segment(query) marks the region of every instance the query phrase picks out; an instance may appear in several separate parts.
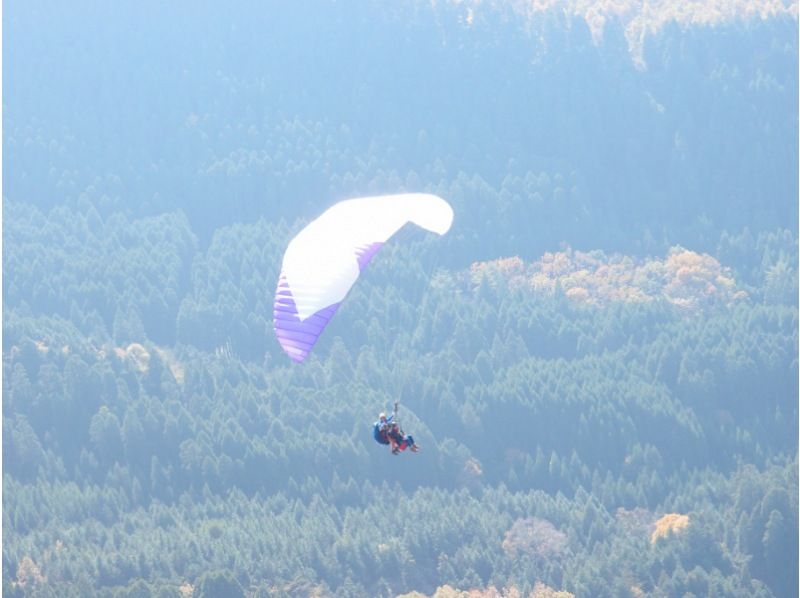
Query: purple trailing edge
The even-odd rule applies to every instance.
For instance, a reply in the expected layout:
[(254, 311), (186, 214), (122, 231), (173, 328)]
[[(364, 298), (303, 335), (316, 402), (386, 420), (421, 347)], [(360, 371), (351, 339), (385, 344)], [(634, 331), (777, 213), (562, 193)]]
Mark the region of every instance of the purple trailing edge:
[(363, 271), (377, 252), (383, 245), (385, 243), (379, 242), (374, 242), (370, 244), (356, 248), (356, 256), (360, 271)]
[(274, 327), (276, 335), (282, 347), (292, 360), (299, 363), (305, 360), (323, 330), (338, 309), (340, 302), (329, 306), (317, 312), (304, 320), (300, 320), (292, 293), (283, 274), (281, 274), (275, 298), (273, 314)]
[[(274, 330), (281, 346), (293, 361), (300, 363), (306, 359), (322, 332), (338, 309), (344, 297), (339, 301), (321, 309), (304, 320), (300, 319), (292, 291), (282, 271), (276, 289), (273, 314)], [(355, 248), (355, 255), (361, 273), (384, 243), (376, 242), (367, 245)]]

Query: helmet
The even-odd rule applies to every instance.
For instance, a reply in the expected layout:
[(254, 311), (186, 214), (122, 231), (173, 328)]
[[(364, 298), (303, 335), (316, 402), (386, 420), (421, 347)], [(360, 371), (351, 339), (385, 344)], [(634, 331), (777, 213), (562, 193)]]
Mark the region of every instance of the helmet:
[(384, 421), (382, 420), (386, 420), (386, 414), (383, 412), (382, 411), (379, 415), (379, 420)]

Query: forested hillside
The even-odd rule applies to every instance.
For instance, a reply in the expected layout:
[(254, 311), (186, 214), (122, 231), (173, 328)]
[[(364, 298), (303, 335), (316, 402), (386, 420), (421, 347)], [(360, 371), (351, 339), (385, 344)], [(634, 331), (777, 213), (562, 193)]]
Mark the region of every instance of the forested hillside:
[[(3, 68), (3, 594), (9, 596), (467, 596), (796, 596), (798, 591), (798, 34), (796, 3), (654, 3), (650, 8), (619, 3), (347, 2), (218, 5), (53, 3), (36, 1), (5, 6)], [(386, 245), (364, 272), (306, 362), (294, 365), (282, 351), (272, 331), (272, 304), (284, 248), (303, 226), (340, 198), (406, 191), (435, 192), (454, 206), (455, 222), (444, 238), (408, 226)], [(399, 400), (402, 425), (423, 446), (420, 453), (395, 456), (372, 440), (372, 422)]]

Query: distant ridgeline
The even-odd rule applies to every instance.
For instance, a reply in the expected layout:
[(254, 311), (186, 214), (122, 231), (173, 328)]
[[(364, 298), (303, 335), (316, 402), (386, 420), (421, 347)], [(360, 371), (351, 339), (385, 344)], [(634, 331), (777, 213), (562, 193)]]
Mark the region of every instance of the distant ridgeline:
[(589, 27), (594, 43), (602, 43), (606, 25), (611, 21), (621, 24), (631, 55), (640, 67), (646, 67), (644, 60), (644, 45), (647, 37), (661, 32), (666, 26), (677, 25), (683, 28), (720, 26), (736, 22), (745, 22), (782, 17), (798, 19), (798, 3), (793, 0), (730, 0), (722, 2), (675, 2), (668, 0), (656, 0), (643, 3), (636, 0), (611, 1), (607, 0), (542, 0), (535, 2), (510, 1), (505, 3), (487, 4), (478, 0), (447, 0), (442, 4), (455, 6), (462, 14), (462, 23), (470, 26), (479, 26), (483, 18), (495, 11), (504, 10), (512, 12), (529, 27), (535, 27), (544, 15), (554, 12), (583, 19)]
[[(708, 253), (716, 230), (772, 230), (797, 221), (797, 2), (732, 0), (727, 2), (461, 2), (397, 2), (390, 11), (369, 0), (319, 5), (314, 26), (294, 2), (262, 11), (236, 6), (197, 12), (174, 52), (159, 52), (160, 44), (171, 46), (171, 33), (155, 28), (147, 45), (128, 26), (140, 16), (109, 8), (86, 13), (55, 6), (39, 14), (33, 2), (14, 7), (9, 14), (17, 27), (48, 25), (65, 49), (57, 51), (30, 38), (15, 38), (20, 50), (10, 53), (4, 117), (4, 197), (49, 208), (54, 205), (93, 206), (103, 218), (119, 210), (142, 216), (182, 209), (204, 245), (221, 225), (265, 219), (291, 222), (312, 217), (337, 199), (360, 195), (429, 190), (449, 199), (459, 215), (455, 223), (472, 236), (486, 226), (527, 226), (496, 238), (479, 260), (517, 254), (532, 260), (566, 240), (575, 246), (661, 255), (673, 244)], [(116, 40), (116, 52), (105, 52), (102, 37), (66, 34), (90, 25)], [(127, 93), (130, 72), (136, 72), (136, 93)], [(162, 22), (181, 16), (163, 6)], [(102, 95), (92, 91), (100, 79), (109, 82)], [(40, 97), (40, 81), (49, 80), (47, 99)], [(315, 44), (296, 43), (308, 34)]]

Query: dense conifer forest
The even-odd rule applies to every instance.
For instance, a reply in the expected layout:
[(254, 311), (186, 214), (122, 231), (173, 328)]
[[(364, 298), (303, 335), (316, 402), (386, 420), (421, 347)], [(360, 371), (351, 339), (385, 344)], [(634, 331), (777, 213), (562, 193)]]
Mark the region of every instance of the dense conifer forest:
[[(798, 591), (798, 15), (797, 2), (441, 2), (155, 3), (32, 2), (4, 5), (3, 91), (2, 584), (3, 596), (493, 597), (796, 596)], [(436, 193), (453, 205), (456, 220), (445, 237), (403, 228), (364, 272), (305, 364), (293, 364), (281, 350), (272, 329), (272, 304), (283, 253), (290, 239), (323, 210), (346, 197), (420, 191)], [(395, 456), (372, 440), (372, 423), (396, 401), (422, 452)]]

